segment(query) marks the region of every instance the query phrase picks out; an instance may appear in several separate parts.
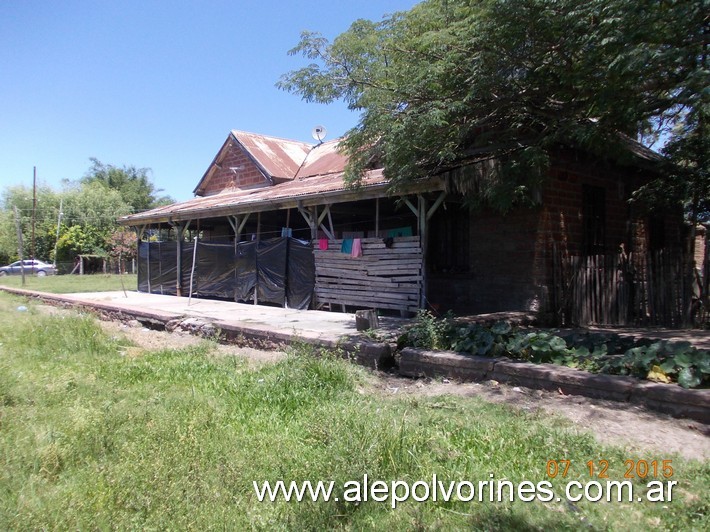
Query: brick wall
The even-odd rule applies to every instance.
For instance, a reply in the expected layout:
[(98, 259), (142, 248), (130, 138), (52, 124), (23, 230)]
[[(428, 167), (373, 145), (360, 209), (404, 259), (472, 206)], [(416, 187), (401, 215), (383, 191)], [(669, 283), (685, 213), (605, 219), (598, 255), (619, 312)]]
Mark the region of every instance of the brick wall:
[[(259, 168), (246, 154), (239, 145), (231, 139), (218, 158), (218, 166), (213, 166), (210, 177), (202, 190), (202, 194), (206, 196), (216, 194), (227, 189), (242, 188), (247, 188), (267, 183), (266, 178)], [(232, 170), (229, 168), (238, 168), (238, 170)]]
[[(439, 310), (452, 309), (456, 312), (478, 313), (545, 310), (551, 281), (553, 249), (572, 255), (583, 253), (584, 228), (583, 211), (583, 185), (591, 185), (603, 188), (605, 197), (605, 229), (604, 248), (606, 253), (617, 253), (622, 245), (627, 252), (644, 250), (647, 242), (636, 233), (645, 234), (648, 216), (627, 202), (630, 194), (640, 184), (638, 178), (621, 175), (605, 169), (589, 170), (562, 164), (552, 169), (549, 181), (541, 193), (542, 205), (531, 208), (517, 208), (504, 216), (491, 210), (471, 214), (468, 231), (469, 237), (469, 272), (453, 274), (433, 274), (429, 277), (427, 298)], [(678, 238), (679, 218), (669, 217), (666, 239), (671, 242)], [(443, 210), (436, 215), (446, 215)]]

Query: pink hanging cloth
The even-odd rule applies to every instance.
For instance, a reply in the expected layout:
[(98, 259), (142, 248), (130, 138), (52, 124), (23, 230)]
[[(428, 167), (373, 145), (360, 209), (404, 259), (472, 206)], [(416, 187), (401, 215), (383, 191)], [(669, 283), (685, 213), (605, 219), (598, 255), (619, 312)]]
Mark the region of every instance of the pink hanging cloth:
[(323, 238), (319, 239), (319, 250), (328, 250), (328, 239), (326, 238)]
[(354, 257), (359, 257), (363, 256), (361, 239), (359, 238), (354, 238), (352, 246), (351, 257), (356, 258)]

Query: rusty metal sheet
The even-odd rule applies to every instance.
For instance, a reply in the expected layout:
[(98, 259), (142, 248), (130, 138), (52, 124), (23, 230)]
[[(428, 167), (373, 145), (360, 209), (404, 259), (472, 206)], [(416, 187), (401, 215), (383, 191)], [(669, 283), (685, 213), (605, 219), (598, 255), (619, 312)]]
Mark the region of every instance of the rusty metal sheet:
[[(210, 196), (196, 198), (119, 218), (119, 223), (126, 225), (137, 224), (141, 222), (149, 223), (153, 220), (165, 218), (183, 219), (183, 214), (199, 212), (207, 214), (211, 211), (221, 211), (225, 209), (234, 208), (243, 211), (280, 201), (296, 198), (318, 197), (325, 194), (350, 191), (343, 181), (343, 173), (339, 172), (334, 174), (301, 178), (276, 184), (272, 186), (238, 190), (231, 190)], [(371, 187), (386, 184), (382, 169), (369, 171), (362, 181), (362, 187)]]
[(235, 138), (265, 170), (271, 177), (282, 179), (293, 179), (296, 175), (313, 146), (306, 143), (236, 130), (230, 132)]

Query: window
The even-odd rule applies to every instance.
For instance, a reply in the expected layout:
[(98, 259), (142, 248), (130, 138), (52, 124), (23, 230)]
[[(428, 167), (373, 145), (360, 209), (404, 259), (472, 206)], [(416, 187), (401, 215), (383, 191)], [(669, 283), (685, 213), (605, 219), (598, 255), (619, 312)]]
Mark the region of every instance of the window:
[(470, 237), (470, 222), (471, 214), (469, 209), (454, 202), (449, 202), (448, 208), (440, 207), (430, 221), (428, 246), (428, 265), (432, 274), (448, 274), (465, 273), (470, 270), (470, 253), (469, 249)]
[(605, 207), (605, 188), (588, 185), (583, 185), (582, 211), (583, 215), (583, 252), (587, 255), (603, 254), (605, 250), (606, 216)]

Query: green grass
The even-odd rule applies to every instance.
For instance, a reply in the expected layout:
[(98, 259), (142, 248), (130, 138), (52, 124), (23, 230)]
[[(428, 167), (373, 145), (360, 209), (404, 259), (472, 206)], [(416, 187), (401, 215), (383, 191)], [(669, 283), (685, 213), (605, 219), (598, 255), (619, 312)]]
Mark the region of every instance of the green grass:
[(137, 275), (133, 274), (118, 275), (114, 274), (93, 274), (91, 275), (62, 275), (41, 277), (33, 276), (26, 276), (26, 284), (22, 287), (21, 276), (6, 276), (0, 277), (0, 286), (5, 286), (54, 293), (67, 293), (113, 291), (119, 291), (123, 289), (135, 291), (137, 286)]
[[(370, 373), (332, 355), (316, 357), (305, 348), (296, 349), (285, 361), (256, 369), (237, 358), (211, 356), (211, 343), (179, 351), (144, 352), (104, 333), (93, 317), (69, 314), (46, 316), (21, 299), (0, 293), (0, 499), (0, 529), (380, 529), (606, 529), (659, 528), (683, 530), (708, 528), (709, 466), (671, 456), (636, 456), (618, 448), (599, 446), (589, 434), (574, 434), (562, 420), (461, 397), (385, 397), (375, 391)], [(443, 480), (489, 480), (490, 474), (516, 482), (544, 480), (547, 459), (571, 459), (570, 479), (587, 480), (585, 461), (608, 459), (610, 479), (621, 480), (624, 459), (673, 459), (674, 479), (679, 482), (673, 502), (632, 504), (574, 503), (406, 502), (392, 510), (387, 503), (258, 502), (252, 487), (253, 480), (334, 480), (340, 484), (361, 478), (416, 481), (430, 479), (433, 473)], [(30, 306), (27, 312), (16, 311), (21, 304)]]

